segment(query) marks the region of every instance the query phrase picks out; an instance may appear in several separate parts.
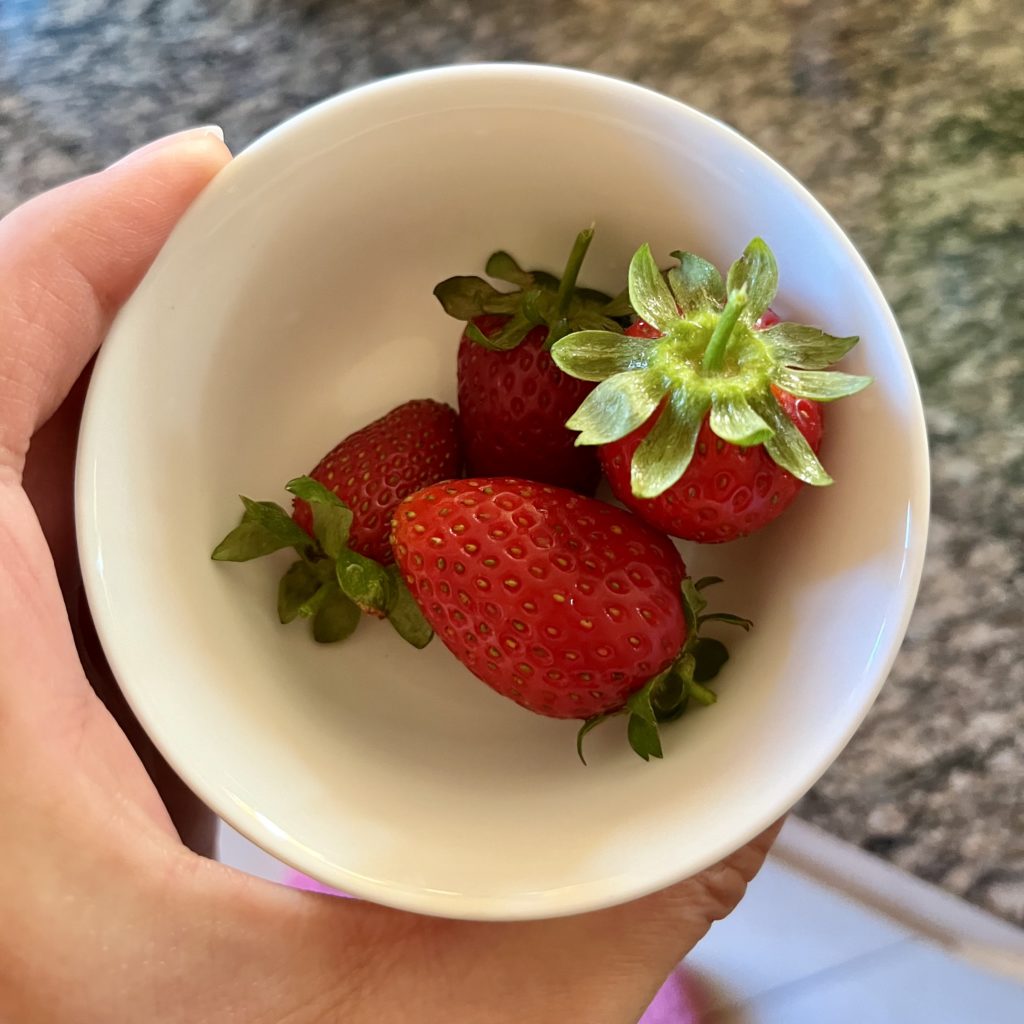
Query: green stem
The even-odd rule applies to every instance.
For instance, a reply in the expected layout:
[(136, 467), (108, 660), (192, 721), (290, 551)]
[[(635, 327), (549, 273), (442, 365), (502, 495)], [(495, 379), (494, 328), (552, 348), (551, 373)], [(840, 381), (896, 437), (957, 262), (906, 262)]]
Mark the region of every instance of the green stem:
[(557, 295), (557, 319), (563, 319), (568, 313), (579, 272), (594, 234), (594, 225), (591, 225), (577, 236), (562, 275)]
[(704, 354), (702, 367), (706, 374), (718, 373), (722, 368), (727, 347), (740, 316), (747, 303), (746, 288), (740, 288), (731, 293), (724, 309), (720, 315)]

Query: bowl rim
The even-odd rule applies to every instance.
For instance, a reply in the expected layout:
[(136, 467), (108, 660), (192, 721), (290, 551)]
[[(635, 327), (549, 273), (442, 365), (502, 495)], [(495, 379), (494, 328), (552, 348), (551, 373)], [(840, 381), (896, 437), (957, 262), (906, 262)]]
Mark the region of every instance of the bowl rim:
[[(484, 78), (515, 85), (528, 79), (551, 87), (602, 91), (656, 107), (709, 130), (756, 162), (760, 171), (773, 178), (812, 212), (817, 223), (860, 272), (904, 372), (909, 395), (916, 400), (908, 418), (910, 445), (908, 517), (899, 582), (899, 621), (886, 623), (872, 662), (873, 681), (832, 746), (801, 773), (783, 799), (776, 801), (731, 833), (734, 839), (708, 848), (697, 871), (720, 861), (782, 818), (827, 771), (862, 723), (888, 677), (907, 630), (922, 575), (929, 520), (930, 478), (926, 424), (917, 381), (898, 324), (871, 270), (850, 239), (814, 195), (786, 169), (729, 125), (684, 103), (649, 88), (611, 76), (557, 65), (487, 62), (439, 66), (407, 72), (339, 92), (287, 118), (242, 149), (203, 192), (170, 234), (165, 251), (191, 220), (206, 216), (233, 188), (236, 170), (273, 156), (300, 131), (352, 104), (443, 81), (467, 86)], [(695, 874), (666, 864), (664, 870), (637, 878), (621, 873), (582, 885), (571, 885), (515, 896), (470, 896), (395, 885), (369, 878), (325, 879), (325, 862), (312, 851), (254, 815), (246, 815), (190, 766), (180, 747), (140, 705), (119, 654), (118, 626), (105, 601), (94, 504), (95, 478), (93, 467), (101, 442), (96, 413), (109, 355), (118, 345), (101, 347), (84, 406), (76, 460), (75, 511), (78, 551), (85, 591), (109, 666), (138, 722), (175, 773), (218, 816), (269, 854), (295, 869), (371, 901), (415, 913), (474, 920), (521, 920), (556, 917), (602, 909), (642, 897)], [(125, 311), (135, 308), (130, 297), (107, 335), (112, 336)]]

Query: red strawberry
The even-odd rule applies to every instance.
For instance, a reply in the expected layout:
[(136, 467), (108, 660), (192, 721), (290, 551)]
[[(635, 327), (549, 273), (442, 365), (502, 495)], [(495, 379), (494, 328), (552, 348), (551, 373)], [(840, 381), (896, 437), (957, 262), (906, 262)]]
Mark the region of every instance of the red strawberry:
[[(482, 475), (507, 474), (549, 483), (560, 483), (581, 493), (593, 493), (601, 473), (595, 451), (574, 446), (575, 436), (563, 425), (595, 385), (566, 376), (554, 363), (546, 347), (548, 328), (535, 326), (513, 350), (490, 351), (463, 333), (458, 352), (458, 397), (460, 414), (466, 426), (466, 454), (471, 473)], [(495, 336), (508, 321), (506, 317), (484, 314), (471, 322), (485, 337)]]
[(494, 253), (485, 265), (488, 275), (517, 285), (516, 291), (502, 293), (478, 277), (455, 277), (442, 282), (434, 291), (447, 313), (467, 323), (458, 351), (458, 397), (469, 472), (480, 475), (506, 474), (570, 487), (583, 492), (593, 492), (601, 472), (595, 452), (577, 447), (564, 423), (594, 386), (561, 373), (548, 351), (560, 337), (572, 330), (597, 329), (622, 332), (614, 317), (628, 314), (628, 306), (601, 293), (576, 287), (576, 279), (594, 230), (589, 229), (578, 236), (561, 280), (539, 271), (526, 272), (505, 252)]
[(629, 279), (630, 299), (643, 320), (623, 335), (590, 331), (564, 337), (553, 347), (552, 357), (564, 371), (585, 380), (602, 381), (567, 423), (581, 433), (576, 443), (602, 446), (601, 459), (617, 497), (647, 521), (677, 536), (699, 541), (727, 541), (743, 536), (771, 521), (789, 505), (803, 482), (824, 486), (832, 482), (817, 458), (822, 429), (818, 403), (850, 395), (870, 384), (870, 378), (825, 370), (854, 346), (857, 337), (837, 338), (810, 327), (782, 322), (768, 309), (779, 282), (774, 256), (764, 242), (755, 238), (724, 280), (713, 266), (694, 254), (676, 252), (680, 264), (662, 277), (646, 244), (633, 257)]
[[(683, 603), (682, 588), (696, 596), (677, 550), (669, 541), (626, 511), (563, 489), (510, 478), (460, 480), (434, 485), (406, 498), (397, 508), (392, 537), (398, 567), (425, 617), (457, 659), (493, 689), (531, 711), (550, 717), (587, 719), (584, 732), (602, 719), (627, 707), (631, 713), (630, 740), (642, 756), (660, 756), (655, 722), (677, 716), (685, 699), (700, 690), (696, 632), (697, 612)], [(699, 655), (705, 680), (723, 663), (721, 644), (707, 640)]]
[(216, 548), (212, 557), (220, 561), (245, 561), (291, 547), (298, 556), (281, 579), (278, 589), (278, 615), (283, 624), (300, 617), (311, 619), (314, 639), (325, 643), (345, 639), (356, 628), (362, 611), (387, 619), (404, 638), (418, 647), (425, 646), (432, 634), (395, 568), (389, 542), (390, 520), (398, 501), (417, 488), (458, 474), (461, 463), (457, 416), (450, 407), (431, 400), (410, 401), (344, 439), (323, 458), (310, 476), (293, 479), (286, 488), (294, 497), (292, 518), (278, 504), (242, 498), (245, 511), (239, 524)]
[[(329, 489), (352, 510), (354, 517), (349, 538), (351, 548), (385, 565), (393, 560), (389, 539), (391, 516), (401, 498), (428, 484), (460, 475), (461, 462), (458, 417), (450, 406), (428, 399), (407, 402), (345, 438), (320, 460), (309, 476)], [(298, 497), (293, 502), (293, 519), (313, 537), (313, 518), (309, 504)]]
[[(781, 514), (791, 503), (804, 484), (776, 463), (761, 445), (746, 448), (727, 443), (713, 433), (708, 416), (704, 417), (691, 461), (680, 479), (659, 497), (645, 500), (634, 495), (631, 486), (631, 463), (636, 450), (655, 424), (654, 416), (624, 438), (599, 447), (601, 463), (614, 493), (626, 506), (668, 534), (706, 543), (730, 541), (754, 532)], [(773, 387), (773, 394), (789, 418), (796, 424), (816, 455), (819, 451), (823, 432), (821, 405)], [(626, 330), (627, 336), (657, 338), (661, 335), (643, 320)], [(761, 319), (764, 327), (780, 322), (769, 309)]]

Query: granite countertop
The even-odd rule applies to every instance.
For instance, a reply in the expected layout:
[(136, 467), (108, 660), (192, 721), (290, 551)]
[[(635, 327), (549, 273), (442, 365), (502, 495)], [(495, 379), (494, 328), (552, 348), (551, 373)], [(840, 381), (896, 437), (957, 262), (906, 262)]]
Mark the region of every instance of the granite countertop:
[(846, 229), (874, 268), (902, 326), (923, 389), (933, 457), (933, 522), (921, 594), (907, 639), (888, 686), (855, 740), (798, 810), (810, 821), (1010, 920), (1024, 923), (1024, 391), (1024, 73), (1014, 6), (983, 0), (916, 0), (904, 5), (872, 0), (748, 0), (686, 5), (670, 0), (528, 0), (507, 6), (466, 0), (205, 0), (63, 0), (15, 0), (0, 5), (0, 212), (46, 187), (99, 167), (162, 133), (198, 124), (219, 122), (236, 150), (282, 118), (337, 90), (405, 69), (473, 60), (529, 60), (588, 68), (641, 82), (687, 102), (737, 127), (806, 182)]

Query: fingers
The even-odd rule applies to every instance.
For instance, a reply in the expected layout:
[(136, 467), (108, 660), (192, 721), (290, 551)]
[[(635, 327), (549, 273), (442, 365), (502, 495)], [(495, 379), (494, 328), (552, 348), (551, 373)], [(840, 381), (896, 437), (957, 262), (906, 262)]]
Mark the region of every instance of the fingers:
[(20, 476), (31, 436), (56, 410), (99, 345), (117, 309), (134, 290), (185, 209), (231, 157), (216, 129), (198, 129), (155, 142), (98, 174), (71, 183), (33, 199), (0, 221), (0, 382), (0, 470)]
[(639, 903), (647, 914), (670, 932), (676, 932), (682, 924), (693, 934), (693, 945), (708, 931), (714, 922), (727, 916), (742, 898), (750, 881), (757, 875), (785, 820), (781, 819), (749, 843), (728, 857), (697, 875), (649, 897)]
[[(201, 130), (159, 141), (99, 174), (65, 186), (29, 202), (0, 222), (0, 625), (0, 724), (11, 727), (0, 739), (0, 750), (12, 744), (20, 729), (27, 744), (44, 735), (52, 739), (48, 749), (81, 727), (90, 692), (77, 658), (51, 556), (32, 505), (17, 484), (33, 433), (56, 409), (99, 344), (116, 309), (138, 283), (182, 212), (231, 156), (218, 136)], [(58, 557), (71, 561), (69, 490), (61, 487), (60, 469), (69, 470), (74, 444), (74, 423), (54, 434), (49, 450), (64, 459), (37, 477), (38, 491), (52, 497), (51, 534)], [(63, 538), (58, 544), (58, 521), (65, 518)]]

